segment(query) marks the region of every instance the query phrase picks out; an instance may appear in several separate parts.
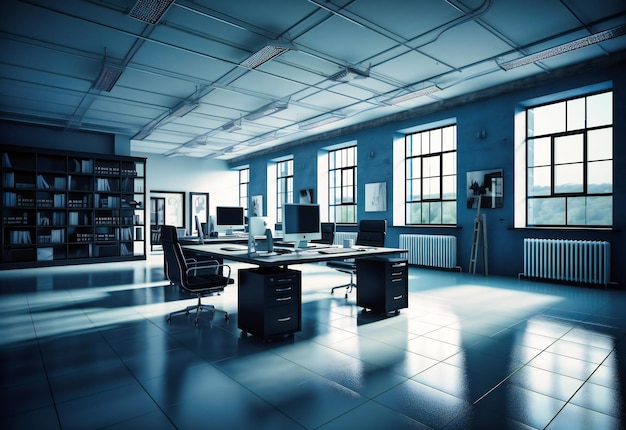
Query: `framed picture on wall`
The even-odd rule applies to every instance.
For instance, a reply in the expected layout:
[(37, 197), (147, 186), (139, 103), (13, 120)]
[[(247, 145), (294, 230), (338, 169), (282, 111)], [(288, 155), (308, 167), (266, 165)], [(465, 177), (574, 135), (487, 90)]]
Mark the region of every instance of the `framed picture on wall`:
[(263, 196), (261, 195), (256, 195), (251, 197), (251, 204), (249, 210), (248, 216), (251, 217), (259, 216), (263, 216)]
[(386, 182), (381, 182), (377, 183), (373, 183), (365, 184), (365, 212), (381, 212), (386, 211), (387, 194), (386, 191)]
[(165, 204), (164, 211), (164, 220), (163, 224), (175, 226), (179, 228), (185, 228), (185, 192), (165, 191), (154, 191), (150, 190), (150, 200), (155, 202), (155, 216), (161, 217), (162, 215), (157, 214), (160, 205), (158, 199), (163, 199)]
[[(190, 192), (190, 221), (189, 225), (190, 227), (191, 235), (194, 236), (198, 235), (197, 226), (195, 220), (196, 215), (200, 222), (207, 225), (208, 221), (209, 193), (204, 193)], [(208, 232), (208, 230), (201, 233), (203, 234)]]
[(481, 208), (501, 208), (503, 205), (503, 169), (493, 169), (491, 170), (484, 170), (467, 172), (467, 208), (472, 209), (478, 208), (478, 201)]

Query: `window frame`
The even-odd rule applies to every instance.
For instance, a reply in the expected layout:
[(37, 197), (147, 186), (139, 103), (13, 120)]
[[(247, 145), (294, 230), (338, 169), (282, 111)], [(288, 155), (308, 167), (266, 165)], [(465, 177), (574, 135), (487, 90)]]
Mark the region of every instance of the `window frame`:
[(239, 205), (244, 208), (244, 213), (248, 214), (249, 198), (250, 171), (249, 167), (238, 169), (238, 197)]
[[(358, 165), (357, 156), (357, 144), (351, 145), (329, 150), (328, 153), (328, 220), (337, 224), (350, 225), (357, 223), (358, 210), (357, 185), (357, 169)], [(344, 219), (338, 220), (337, 211), (346, 214), (352, 214), (351, 219)], [(349, 164), (349, 160), (354, 160), (353, 164)], [(333, 178), (339, 178), (338, 182)], [(335, 156), (338, 154), (342, 155), (339, 157)]]
[[(458, 152), (457, 135), (457, 125), (454, 123), (425, 129), (405, 134), (403, 138), (404, 173), (403, 220), (403, 226), (456, 226), (458, 221), (458, 212), (457, 208), (458, 196), (457, 190), (458, 178), (458, 167), (457, 156)], [(422, 139), (427, 133), (429, 150), (425, 153), (421, 148), (418, 154), (408, 148), (412, 148), (414, 136), (420, 135), (420, 145), (423, 146)], [(426, 198), (423, 184), (432, 182), (436, 180), (435, 187), (438, 191), (438, 197), (432, 197), (430, 193)], [(452, 139), (452, 148), (444, 148), (445, 134), (445, 129), (451, 129), (453, 134)], [(430, 150), (432, 136), (437, 133), (440, 135), (439, 149), (435, 151)], [(426, 163), (436, 157), (440, 157), (436, 165), (436, 174), (430, 174), (432, 169), (425, 169)], [(453, 154), (453, 173), (446, 173), (447, 168), (446, 154)], [(419, 222), (410, 218), (414, 205), (420, 205)], [(452, 208), (453, 214), (450, 222), (444, 222), (444, 204), (448, 209)], [(452, 191), (452, 198), (445, 195), (446, 188), (445, 181), (450, 179), (453, 181)], [(419, 177), (411, 174), (415, 160), (419, 160)], [(438, 222), (432, 216), (431, 207), (439, 206)], [(414, 183), (419, 183), (419, 193), (415, 194), (413, 187)], [(427, 219), (422, 211), (426, 206), (429, 210)]]
[[(613, 211), (614, 205), (614, 94), (612, 88), (563, 98), (539, 104), (526, 106), (524, 110), (525, 128), (525, 161), (524, 178), (526, 182), (524, 199), (525, 209), (524, 221), (526, 228), (570, 228), (599, 229), (612, 228), (614, 223)], [(531, 130), (531, 112), (534, 118), (536, 109), (560, 105), (564, 106), (563, 130), (537, 134)], [(611, 123), (588, 126), (588, 99), (602, 94), (611, 94)], [(603, 162), (610, 162), (611, 166), (610, 191), (594, 192), (589, 190), (589, 168)], [(610, 158), (590, 159), (589, 154), (590, 149), (589, 136), (598, 130), (610, 130)], [(609, 210), (610, 223), (597, 224), (592, 222), (593, 218), (588, 218), (587, 208), (591, 205), (589, 198), (610, 198), (611, 204)], [(580, 165), (581, 171), (578, 175), (580, 182), (580, 190), (563, 190), (558, 183), (558, 170), (569, 167), (576, 167)], [(533, 206), (542, 201), (549, 206), (560, 204), (564, 207), (556, 212), (561, 216), (562, 222), (538, 223), (534, 214), (543, 210), (535, 210)], [(579, 159), (561, 161), (557, 159), (562, 154), (558, 150), (561, 141), (580, 135), (581, 152)], [(583, 127), (570, 127), (570, 106), (583, 99), (584, 111)], [(549, 172), (549, 190), (540, 195), (534, 186), (535, 173), (539, 168)], [(542, 140), (547, 141), (549, 157), (549, 161), (539, 164), (534, 161), (535, 142)], [(583, 210), (583, 224), (574, 219), (570, 220), (570, 215), (576, 216), (576, 212)], [(576, 206), (576, 202), (582, 202), (582, 208)], [(572, 157), (572, 151), (568, 151), (568, 157)]]
[[(292, 157), (288, 159), (276, 161), (276, 219), (276, 223), (282, 223), (283, 219), (282, 220), (283, 213), (282, 209), (284, 204), (293, 203), (293, 188), (294, 174), (293, 165), (294, 161)], [(283, 175), (283, 171), (282, 166), (286, 166), (286, 174)]]

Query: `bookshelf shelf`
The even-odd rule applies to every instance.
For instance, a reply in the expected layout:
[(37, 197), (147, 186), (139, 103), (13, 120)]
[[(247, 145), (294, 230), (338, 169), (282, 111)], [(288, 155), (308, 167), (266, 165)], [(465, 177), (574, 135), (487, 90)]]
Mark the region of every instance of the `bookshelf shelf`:
[(3, 204), (0, 235), (2, 250), (0, 262), (2, 269), (99, 262), (146, 259), (145, 228), (145, 158), (100, 155), (81, 153), (70, 154), (52, 151), (35, 151), (21, 148), (0, 145), (2, 157), (1, 190)]

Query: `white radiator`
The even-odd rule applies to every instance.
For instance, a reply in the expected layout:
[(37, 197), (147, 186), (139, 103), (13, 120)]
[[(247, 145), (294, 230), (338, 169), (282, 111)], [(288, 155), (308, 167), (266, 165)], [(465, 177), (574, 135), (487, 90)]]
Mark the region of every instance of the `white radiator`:
[(524, 276), (549, 279), (555, 280), (607, 285), (610, 281), (610, 243), (605, 241), (562, 240), (558, 239), (546, 239), (524, 238)]
[(434, 235), (412, 234), (399, 234), (399, 247), (408, 250), (408, 262), (415, 265), (441, 268), (452, 269), (456, 268), (457, 254), (457, 237), (450, 235)]
[(357, 234), (356, 232), (335, 232), (334, 237), (333, 244), (335, 245), (339, 245), (343, 246), (343, 243), (344, 239), (351, 239), (356, 242)]

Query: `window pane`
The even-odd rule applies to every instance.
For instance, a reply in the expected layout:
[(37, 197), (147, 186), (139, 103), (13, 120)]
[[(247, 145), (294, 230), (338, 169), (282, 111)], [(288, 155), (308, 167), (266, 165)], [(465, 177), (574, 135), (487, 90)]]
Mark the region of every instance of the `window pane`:
[(421, 153), (424, 154), (428, 154), (431, 152), (430, 149), (430, 140), (429, 136), (430, 136), (428, 132), (422, 132), (424, 133), (420, 133), (421, 141)]
[(456, 199), (456, 176), (446, 176), (442, 178), (442, 199)]
[(425, 202), (427, 203), (422, 203), (421, 208), (421, 219), (420, 223), (423, 224), (429, 224), (429, 220), (430, 203)]
[(421, 180), (417, 179), (413, 180), (407, 181), (407, 200), (410, 201), (416, 201), (421, 200)]
[(585, 97), (582, 98), (574, 99), (567, 102), (567, 130), (569, 131), (583, 129), (585, 128)]
[(555, 148), (554, 152), (555, 164), (559, 164), (577, 162), (583, 162), (583, 135), (580, 134), (572, 135), (555, 138)]
[(593, 197), (587, 197), (586, 214), (586, 225), (606, 226), (610, 226), (613, 224), (612, 217), (612, 196), (603, 196)]
[(597, 162), (590, 162), (588, 165), (587, 176), (587, 192), (591, 194), (598, 193), (612, 193), (612, 183), (613, 171), (612, 161), (599, 161)]
[(592, 161), (595, 160), (604, 160), (612, 158), (613, 136), (613, 129), (611, 127), (588, 131), (587, 152), (588, 160)]
[(419, 203), (414, 203), (407, 205), (407, 223), (410, 224), (417, 224), (421, 223), (421, 204)]
[(423, 178), (423, 197), (426, 201), (426, 199), (439, 199), (441, 191), (440, 188), (440, 180), (437, 176), (437, 178)]
[(456, 142), (455, 133), (456, 127), (447, 127), (442, 130), (442, 138), (443, 142), (442, 149), (443, 151), (447, 151), (456, 149)]
[(545, 196), (550, 195), (551, 191), (551, 182), (550, 167), (541, 167), (537, 168), (528, 168), (528, 196)]
[(529, 109), (528, 114), (528, 136), (538, 136), (566, 131), (565, 122), (565, 102), (562, 102)]
[(442, 202), (442, 224), (456, 224), (456, 202)]
[(585, 221), (586, 217), (585, 212), (586, 197), (571, 197), (567, 199), (567, 225), (585, 225)]
[(441, 129), (435, 129), (430, 131), (430, 142), (431, 144), (430, 149), (430, 153), (441, 152), (441, 141), (442, 137), (441, 133)]
[(449, 175), (456, 174), (456, 155), (455, 151), (450, 153), (445, 153), (441, 156), (443, 157), (442, 162), (442, 175)]
[(538, 166), (543, 166), (550, 165), (551, 161), (551, 139), (547, 137), (545, 138), (529, 139), (528, 146), (528, 153), (529, 167)]
[(342, 187), (343, 190), (342, 203), (352, 203), (354, 202), (353, 187), (349, 186), (345, 186), (347, 187)]
[(408, 178), (420, 178), (421, 176), (421, 160), (420, 158), (416, 158), (411, 160), (408, 164), (411, 166), (411, 174)]
[(565, 225), (565, 198), (543, 198), (539, 199), (528, 199), (528, 225)]
[(612, 92), (608, 92), (587, 97), (587, 128), (605, 125), (611, 125), (613, 121), (613, 101)]
[(442, 223), (442, 219), (441, 202), (432, 202), (431, 204), (430, 202), (429, 213), (429, 223), (432, 224), (440, 224)]
[(423, 176), (426, 177), (440, 176), (440, 156), (434, 156), (428, 157), (423, 159)]
[(583, 192), (583, 163), (578, 163), (576, 164), (571, 164), (555, 166), (555, 193), (576, 193)]

